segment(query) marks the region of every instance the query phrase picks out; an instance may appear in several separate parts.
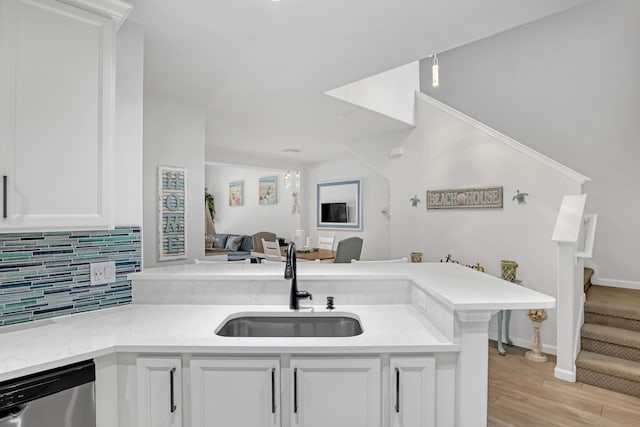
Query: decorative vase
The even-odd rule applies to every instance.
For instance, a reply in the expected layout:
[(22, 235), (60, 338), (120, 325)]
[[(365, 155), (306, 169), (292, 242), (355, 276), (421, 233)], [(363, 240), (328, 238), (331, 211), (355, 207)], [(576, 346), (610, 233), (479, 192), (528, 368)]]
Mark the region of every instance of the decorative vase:
[(511, 282), (516, 282), (516, 270), (518, 266), (517, 262), (508, 260), (501, 260), (501, 275), (502, 279)]
[(422, 261), (423, 253), (421, 252), (411, 252), (410, 256), (411, 258), (411, 262), (414, 263), (421, 263)]

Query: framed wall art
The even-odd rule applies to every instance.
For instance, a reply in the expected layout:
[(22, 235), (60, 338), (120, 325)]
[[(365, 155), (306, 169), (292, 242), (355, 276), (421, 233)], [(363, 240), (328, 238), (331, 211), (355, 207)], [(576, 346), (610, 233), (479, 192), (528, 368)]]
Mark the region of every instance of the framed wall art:
[(159, 245), (158, 260), (163, 261), (186, 258), (187, 239), (186, 224), (186, 196), (187, 174), (186, 169), (182, 168), (163, 166), (158, 166), (158, 175), (159, 204), (158, 215), (158, 239)]
[(243, 181), (237, 181), (229, 183), (229, 206), (242, 206), (244, 203), (244, 188), (243, 190), (244, 185)]
[(277, 176), (259, 178), (259, 205), (272, 205), (277, 204)]

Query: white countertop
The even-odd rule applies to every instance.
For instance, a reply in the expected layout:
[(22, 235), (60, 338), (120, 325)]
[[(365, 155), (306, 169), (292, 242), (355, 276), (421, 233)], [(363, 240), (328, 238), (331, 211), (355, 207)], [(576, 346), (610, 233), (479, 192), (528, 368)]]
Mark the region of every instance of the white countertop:
[[(285, 353), (290, 354), (447, 352), (460, 350), (458, 346), (450, 343), (412, 305), (366, 305), (342, 306), (331, 314), (354, 313), (360, 320), (364, 331), (360, 336), (337, 338), (238, 338), (216, 336), (214, 332), (227, 317), (239, 312), (255, 313), (274, 312), (292, 313), (287, 306), (259, 305), (238, 306), (222, 305), (131, 305), (60, 317), (0, 328), (0, 381), (116, 352), (208, 353), (265, 354)], [(313, 313), (301, 309), (300, 314), (310, 315), (328, 313), (323, 307), (316, 306)]]
[[(490, 275), (453, 263), (370, 263), (342, 264), (307, 262), (297, 262), (298, 287), (304, 288), (304, 280), (388, 280), (407, 279), (451, 310), (487, 310), (510, 309), (551, 308), (555, 306), (554, 298), (523, 286), (519, 286)], [(127, 276), (135, 281), (188, 280), (193, 281), (274, 280), (282, 280), (284, 267), (276, 263), (262, 264), (232, 263), (203, 263), (151, 268)]]

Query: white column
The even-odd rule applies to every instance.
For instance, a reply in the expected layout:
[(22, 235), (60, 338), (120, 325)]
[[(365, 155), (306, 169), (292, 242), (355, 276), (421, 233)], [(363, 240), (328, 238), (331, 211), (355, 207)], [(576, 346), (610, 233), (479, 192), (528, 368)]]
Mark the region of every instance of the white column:
[(95, 365), (95, 375), (96, 423), (97, 427), (109, 427), (119, 425), (118, 410), (119, 412), (118, 403), (118, 364), (117, 355), (116, 353), (99, 357), (94, 359)]
[(582, 302), (583, 286), (580, 282), (583, 275), (580, 271), (583, 267), (583, 261), (576, 258), (576, 243), (558, 242), (557, 300), (557, 363), (554, 372), (555, 377), (566, 381), (575, 382), (576, 376), (575, 358), (578, 350), (578, 339), (577, 341), (579, 312)]
[(462, 311), (456, 313), (457, 328), (456, 341), (461, 346), (457, 365), (456, 390), (456, 426), (464, 427), (487, 426), (488, 378), (488, 327), (493, 311)]

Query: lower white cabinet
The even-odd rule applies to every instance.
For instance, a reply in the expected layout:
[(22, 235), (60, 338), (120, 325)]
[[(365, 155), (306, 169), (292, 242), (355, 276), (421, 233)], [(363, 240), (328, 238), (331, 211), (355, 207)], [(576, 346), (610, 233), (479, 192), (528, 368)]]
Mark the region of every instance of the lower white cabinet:
[(181, 356), (174, 357), (138, 357), (136, 361), (137, 381), (137, 396), (138, 400), (137, 411), (138, 427), (182, 427), (182, 379)]
[(192, 427), (276, 427), (280, 426), (280, 367), (279, 358), (261, 359), (191, 359), (191, 401)]
[(390, 401), (391, 427), (435, 427), (435, 361), (433, 357), (390, 357), (390, 379), (391, 397)]
[[(195, 357), (184, 360), (189, 372), (186, 379), (182, 377), (182, 356), (156, 357), (141, 356), (136, 359), (137, 387), (137, 427), (183, 427), (209, 427), (434, 427), (436, 422), (436, 362), (433, 356), (389, 357), (389, 378), (382, 381), (382, 358), (377, 356), (365, 357), (290, 357), (285, 355), (266, 357)], [(183, 422), (183, 405), (189, 408), (190, 413)], [(183, 387), (188, 387), (188, 392), (183, 395)], [(383, 412), (389, 416), (382, 420)]]
[(379, 358), (291, 358), (290, 371), (290, 389), (291, 393), (290, 406), (291, 427), (379, 427), (381, 423), (381, 363)]

